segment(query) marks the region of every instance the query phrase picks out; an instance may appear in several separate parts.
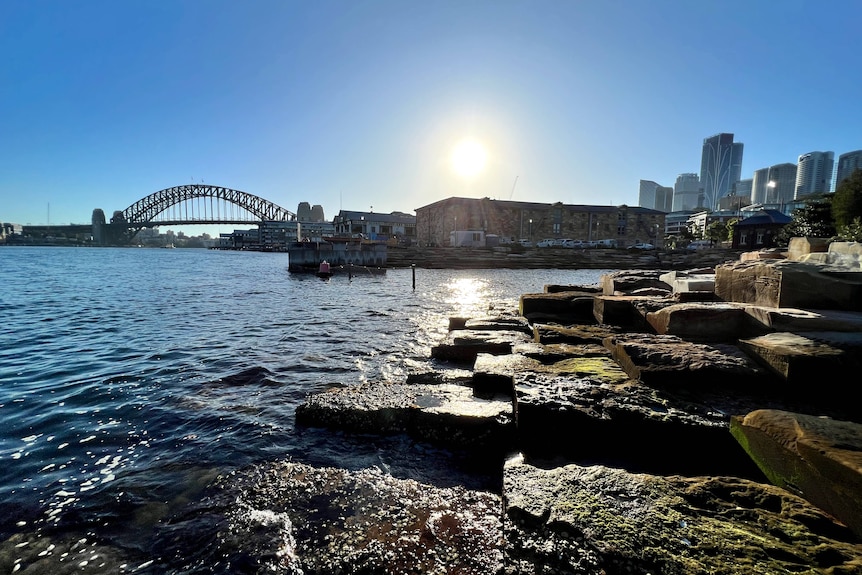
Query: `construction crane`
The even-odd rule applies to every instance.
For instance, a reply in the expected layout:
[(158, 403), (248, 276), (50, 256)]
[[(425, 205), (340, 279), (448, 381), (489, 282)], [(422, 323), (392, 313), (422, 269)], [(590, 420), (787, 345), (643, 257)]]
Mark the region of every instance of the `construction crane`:
[(517, 184), (518, 178), (520, 176), (516, 176), (513, 184), (509, 199), (511, 200), (513, 196), (516, 184)]

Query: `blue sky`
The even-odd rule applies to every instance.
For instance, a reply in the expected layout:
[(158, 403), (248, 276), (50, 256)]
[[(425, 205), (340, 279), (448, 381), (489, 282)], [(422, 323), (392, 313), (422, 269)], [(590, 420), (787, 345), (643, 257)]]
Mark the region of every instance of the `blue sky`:
[[(855, 1), (577, 1), (378, 1), (64, 0), (2, 0), (0, 12), (0, 220), (21, 223), (86, 223), (97, 206), (109, 215), (158, 190), (195, 181), (233, 188), (261, 196), (293, 211), (301, 201), (322, 205), (330, 220), (340, 209), (408, 212), (449, 196), (592, 204), (636, 204), (640, 178), (672, 186), (679, 172), (699, 172), (702, 139), (719, 132), (731, 132), (745, 144), (743, 175), (817, 149), (842, 153), (862, 148), (861, 2)], [(449, 165), (450, 150), (466, 136), (484, 144), (489, 158), (484, 170), (475, 178), (460, 177)]]

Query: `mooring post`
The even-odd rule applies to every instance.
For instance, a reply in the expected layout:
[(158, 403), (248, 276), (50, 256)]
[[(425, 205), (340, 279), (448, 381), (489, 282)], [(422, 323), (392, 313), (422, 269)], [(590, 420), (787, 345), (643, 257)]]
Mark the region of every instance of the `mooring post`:
[(412, 275), (412, 286), (414, 291), (415, 291), (416, 285), (416, 266), (414, 262), (412, 265), (411, 263)]
[(352, 262), (349, 262), (348, 265), (348, 272), (349, 280), (352, 280)]

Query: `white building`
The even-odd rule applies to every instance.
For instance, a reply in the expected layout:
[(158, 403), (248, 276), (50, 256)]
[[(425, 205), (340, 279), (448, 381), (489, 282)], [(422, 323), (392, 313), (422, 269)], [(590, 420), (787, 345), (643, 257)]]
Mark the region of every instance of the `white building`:
[(815, 151), (798, 156), (797, 171), (794, 200), (809, 195), (830, 192), (834, 161), (834, 153)]

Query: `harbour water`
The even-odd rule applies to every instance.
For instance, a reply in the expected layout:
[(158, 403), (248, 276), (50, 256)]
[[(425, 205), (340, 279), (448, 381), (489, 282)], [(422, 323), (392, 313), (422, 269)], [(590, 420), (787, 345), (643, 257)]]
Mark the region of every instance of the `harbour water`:
[[(517, 310), (518, 295), (541, 290), (544, 284), (595, 283), (606, 270), (416, 270), (416, 289), (410, 269), (394, 269), (382, 276), (337, 277), (324, 281), (310, 275), (289, 274), (287, 254), (196, 250), (0, 247), (0, 538), (0, 563), (14, 564), (16, 552), (37, 537), (97, 540), (146, 563), (157, 524), (197, 497), (215, 476), (257, 462), (285, 458), (310, 464), (357, 468), (377, 466), (393, 474), (439, 485), (463, 484), (476, 489), (494, 489), (497, 478), (464, 454), (414, 443), (403, 437), (354, 436), (294, 426), (294, 411), (307, 395), (335, 385), (355, 385), (367, 381), (402, 381), (409, 372), (431, 369), (430, 348), (445, 337), (450, 315), (479, 316)], [(52, 573), (50, 553), (40, 565)]]

